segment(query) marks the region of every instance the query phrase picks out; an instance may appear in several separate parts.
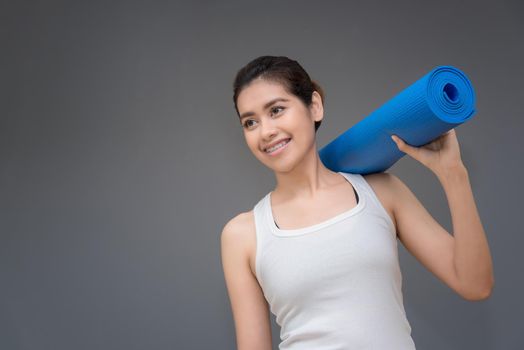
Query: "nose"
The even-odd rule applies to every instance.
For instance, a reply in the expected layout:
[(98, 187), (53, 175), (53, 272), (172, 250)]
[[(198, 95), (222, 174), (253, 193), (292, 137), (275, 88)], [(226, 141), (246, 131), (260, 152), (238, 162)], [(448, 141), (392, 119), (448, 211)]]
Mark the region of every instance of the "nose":
[(270, 119), (263, 120), (261, 123), (260, 128), (261, 136), (263, 140), (268, 141), (274, 138), (278, 133), (276, 126), (273, 119), (269, 118)]

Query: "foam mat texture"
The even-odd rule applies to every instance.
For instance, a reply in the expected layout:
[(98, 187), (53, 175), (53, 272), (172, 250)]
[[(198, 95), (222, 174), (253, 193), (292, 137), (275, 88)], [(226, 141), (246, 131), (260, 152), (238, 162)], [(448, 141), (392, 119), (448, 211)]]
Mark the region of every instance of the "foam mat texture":
[(429, 143), (447, 131), (460, 125), (472, 118), (476, 111), (475, 106), (475, 95), (473, 87), (467, 76), (460, 69), (450, 66), (438, 66), (388, 101), (370, 114), (338, 136), (325, 146), (319, 150), (319, 156), (325, 166), (333, 171), (339, 171), (364, 174), (384, 172), (405, 155), (390, 137), (393, 133), (410, 145), (418, 147)]

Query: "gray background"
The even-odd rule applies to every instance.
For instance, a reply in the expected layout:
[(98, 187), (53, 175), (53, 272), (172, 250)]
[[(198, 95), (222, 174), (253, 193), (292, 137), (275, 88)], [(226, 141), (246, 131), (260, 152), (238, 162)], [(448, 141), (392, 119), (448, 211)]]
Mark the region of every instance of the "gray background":
[[(234, 326), (220, 260), (220, 232), (227, 220), (251, 207), (275, 185), (273, 173), (254, 158), (247, 148), (232, 104), (232, 82), (237, 69), (262, 54), (285, 55), (298, 60), (326, 91), (325, 117), (318, 134), (318, 146), (324, 145), (433, 68), (446, 63), (461, 68), (470, 78), (477, 92), (477, 116), (457, 129), (457, 135), (494, 260), (496, 286), (490, 299), (480, 302), (466, 302), (433, 276), (399, 244), (405, 305), (417, 349), (524, 349), (524, 307), (520, 296), (524, 294), (521, 178), (523, 141), (519, 129), (524, 126), (520, 108), (523, 97), (523, 6), (521, 1), (335, 1), (249, 2), (245, 1), (139, 2), (3, 1), (0, 5), (1, 64), (0, 165), (0, 349), (230, 349), (235, 347)], [(436, 219), (449, 231), (452, 227), (446, 197), (435, 175), (407, 155), (389, 169), (407, 184)], [(279, 342), (279, 329), (272, 317), (274, 348)]]

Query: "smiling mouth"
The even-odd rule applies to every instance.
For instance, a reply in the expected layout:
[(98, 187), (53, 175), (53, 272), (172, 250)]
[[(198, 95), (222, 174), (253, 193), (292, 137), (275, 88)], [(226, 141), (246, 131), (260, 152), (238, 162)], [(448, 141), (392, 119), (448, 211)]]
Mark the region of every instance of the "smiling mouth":
[(272, 154), (285, 147), (291, 140), (291, 138), (288, 138), (273, 147), (265, 149), (264, 152), (268, 154)]

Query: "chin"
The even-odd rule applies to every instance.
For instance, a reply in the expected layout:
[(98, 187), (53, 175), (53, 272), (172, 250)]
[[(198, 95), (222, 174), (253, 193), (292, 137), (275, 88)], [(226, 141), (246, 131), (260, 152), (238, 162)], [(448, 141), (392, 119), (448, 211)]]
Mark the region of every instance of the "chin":
[(289, 161), (278, 163), (280, 164), (266, 164), (267, 166), (275, 172), (280, 173), (287, 173), (293, 170), (297, 165), (298, 164), (294, 161), (289, 160)]

